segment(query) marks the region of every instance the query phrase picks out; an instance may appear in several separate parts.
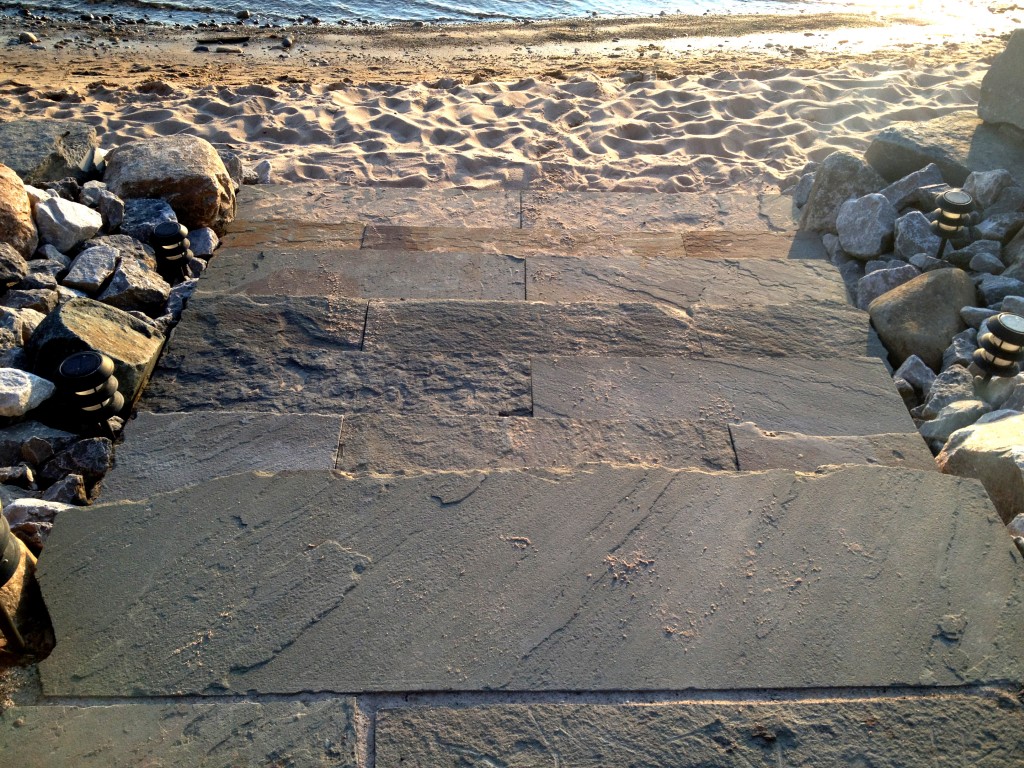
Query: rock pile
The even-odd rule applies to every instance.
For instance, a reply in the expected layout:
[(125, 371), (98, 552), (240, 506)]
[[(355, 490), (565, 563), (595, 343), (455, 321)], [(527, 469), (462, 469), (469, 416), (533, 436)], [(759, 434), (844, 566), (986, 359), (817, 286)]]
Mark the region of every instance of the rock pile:
[[(1004, 168), (970, 172), (962, 186), (974, 199), (975, 222), (952, 237), (944, 249), (934, 226), (940, 196), (952, 188), (937, 163), (926, 164), (889, 183), (870, 164), (847, 152), (837, 152), (791, 181), (796, 204), (802, 203), (802, 227), (820, 232), (827, 252), (844, 277), (853, 303), (865, 310), (889, 353), (894, 383), (943, 471), (980, 478), (1007, 523), (1024, 511), (1024, 376), (985, 379), (971, 362), (992, 317), (1002, 312), (1024, 315), (1024, 179), (1016, 179)], [(1024, 516), (1015, 523), (1024, 531)]]
[[(11, 140), (0, 151), (0, 161), (10, 158), (16, 169), (0, 163), (0, 502), (13, 531), (38, 553), (57, 514), (68, 505), (90, 504), (114, 458), (113, 440), (123, 421), (115, 416), (108, 425), (84, 425), (64, 407), (55, 381), (58, 365), (74, 352), (92, 348), (111, 358), (127, 413), (140, 395), (160, 353), (168, 331), (176, 324), (198, 278), (219, 242), (218, 233), (234, 214), (236, 185), (213, 148), (204, 141), (184, 136), (134, 142), (111, 152), (102, 181), (98, 176), (103, 165), (90, 127), (64, 123), (57, 131), (50, 121), (16, 121), (35, 125), (4, 124), (0, 132)], [(156, 225), (166, 221), (185, 223), (191, 248), (186, 278), (171, 285), (165, 278), (149, 240)]]

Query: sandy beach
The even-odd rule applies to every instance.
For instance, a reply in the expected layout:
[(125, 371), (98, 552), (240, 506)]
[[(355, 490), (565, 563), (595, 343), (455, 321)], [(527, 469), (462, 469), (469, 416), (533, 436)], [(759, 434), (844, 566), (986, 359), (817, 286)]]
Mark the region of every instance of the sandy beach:
[(153, 25), (107, 25), (6, 18), (2, 27), (14, 41), (26, 29), (39, 37), (39, 48), (11, 43), (3, 51), (0, 81), (0, 119), (32, 116), (83, 120), (97, 126), (104, 149), (135, 138), (185, 132), (197, 135), (253, 164), (269, 159), (276, 183), (328, 178), (343, 184), (415, 187), (516, 188), (689, 191), (730, 186), (758, 188), (775, 185), (840, 147), (862, 152), (876, 132), (896, 121), (928, 119), (976, 107), (979, 84), (990, 60), (1006, 43), (1000, 29), (1014, 26), (1014, 6), (967, 30), (870, 15), (711, 16), (459, 26), (261, 29), (243, 25), (185, 30)]

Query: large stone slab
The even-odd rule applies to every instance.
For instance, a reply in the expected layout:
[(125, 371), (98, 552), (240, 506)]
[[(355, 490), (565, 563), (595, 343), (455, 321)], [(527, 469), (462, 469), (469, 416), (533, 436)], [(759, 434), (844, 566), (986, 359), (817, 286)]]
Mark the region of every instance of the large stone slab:
[(741, 296), (743, 305), (781, 304), (798, 301), (815, 301), (846, 302), (846, 290), (841, 275), (831, 264), (816, 261), (771, 259), (580, 258), (551, 256), (534, 256), (526, 259), (527, 299), (539, 301), (627, 300), (657, 301), (687, 309), (700, 302), (711, 304), (738, 304)]
[(495, 254), (473, 254), (343, 250), (282, 250), (268, 248), (256, 251), (237, 249), (218, 255), (201, 279), (200, 289), (204, 291), (261, 295), (322, 295), (379, 298), (447, 298), (521, 300), (525, 298), (525, 262), (520, 258)]
[(488, 355), (533, 354), (621, 354), (625, 355), (700, 354), (701, 347), (686, 313), (648, 303), (585, 302), (566, 304), (552, 304), (536, 302), (408, 301), (373, 300), (369, 304), (363, 348), (370, 352), (467, 352)]
[(291, 250), (300, 249), (357, 249), (361, 247), (365, 224), (348, 222), (310, 225), (277, 221), (261, 222), (235, 221), (229, 225), (227, 234), (222, 238), (221, 247), (214, 255), (218, 259), (240, 249), (244, 256), (254, 250), (274, 248)]
[(576, 229), (570, 231), (534, 228), (520, 229), (472, 228), (464, 226), (389, 226), (368, 224), (363, 233), (362, 247), (370, 249), (457, 252), (494, 253), (523, 256), (558, 254), (578, 256), (613, 256), (684, 257), (686, 253), (682, 234), (677, 232), (616, 232)]
[(565, 419), (465, 417), (461, 416), (382, 416), (366, 415), (345, 417), (338, 469), (350, 473), (376, 473), (542, 467), (568, 467), (594, 462), (733, 470), (736, 466), (727, 426), (707, 420), (683, 421), (582, 421)]
[(373, 354), (360, 351), (366, 308), (366, 301), (309, 297), (257, 297), (199, 294), (192, 298), (182, 322), (178, 325), (139, 408), (159, 412), (221, 409), (266, 412), (327, 414), (406, 411), (505, 414), (530, 414), (530, 364), (521, 357), (482, 357), (469, 354)]
[(823, 436), (808, 435), (792, 432), (763, 430), (751, 422), (729, 425), (739, 471), (756, 471), (770, 469), (787, 469), (811, 471), (822, 465), (851, 464), (868, 464), (937, 471), (934, 459), (919, 434), (909, 432), (877, 435)]
[(56, 649), (39, 667), (47, 696), (97, 696), (509, 689), (518, 691), (730, 689), (931, 685), (1019, 684), (1024, 670), (1024, 564), (978, 482), (934, 473), (859, 466), (807, 476), (784, 471), (725, 473), (596, 465), (584, 471), (494, 471), (405, 477), (303, 472), (231, 476), (141, 502), (64, 511), (40, 562), (39, 578), (57, 635)]
[(0, 717), (0, 749), (9, 763), (28, 768), (71, 766), (78, 768), (137, 768), (141, 766), (189, 766), (200, 767), (289, 765), (295, 768), (352, 767), (357, 766), (353, 700), (348, 697), (313, 701), (213, 703), (145, 703), (102, 706), (21, 706), (6, 710)]
[(191, 413), (140, 413), (125, 425), (125, 442), (118, 447), (116, 465), (102, 480), (102, 500), (143, 499), (156, 494), (203, 482), (209, 478), (253, 470), (276, 471), (291, 469), (334, 469), (337, 463), (342, 423), (342, 416), (294, 415), (244, 412), (216, 411)]
[(780, 359), (722, 359), (575, 357), (538, 358), (532, 360), (534, 416), (590, 419), (653, 418), (690, 419), (712, 415), (726, 422), (754, 421), (764, 429), (790, 431), (813, 435), (862, 435), (914, 432), (914, 426), (881, 361), (868, 359), (834, 359), (826, 362), (795, 357)]
[(967, 765), (994, 767), (1016, 765), (1024, 747), (1024, 711), (1019, 700), (1002, 691), (986, 695), (902, 696), (829, 700), (598, 704), (520, 704), (461, 707), (431, 706), (382, 709), (376, 714), (376, 764), (382, 768), (403, 765), (458, 765), (468, 754), (474, 764), (502, 766), (569, 765), (580, 768), (635, 765), (704, 768), (711, 766), (871, 766), (875, 768), (929, 768), (955, 755)]
[(238, 219), (248, 222), (280, 222), (287, 226), (295, 224), (334, 224), (342, 222), (413, 225), (451, 225), (481, 227), (520, 227), (520, 195), (519, 191), (435, 190), (412, 190), (393, 188), (347, 187), (334, 182), (311, 182), (301, 184), (244, 186), (238, 196)]
[(702, 353), (710, 357), (736, 357), (747, 355), (762, 357), (803, 357), (829, 359), (839, 356), (848, 358), (886, 353), (884, 348), (879, 349), (871, 332), (867, 314), (848, 305), (808, 302), (763, 306), (744, 303), (723, 305), (696, 305), (691, 310), (693, 326), (700, 341)]
[(688, 258), (715, 259), (828, 259), (819, 234), (812, 232), (788, 233), (744, 232), (716, 230), (701, 232), (684, 232), (684, 244)]
[[(585, 191), (575, 192), (528, 190), (522, 193), (522, 224), (523, 228), (576, 231), (589, 229), (611, 232), (636, 231), (661, 232), (678, 232), (723, 225), (718, 217), (719, 211), (715, 195), (699, 193), (617, 192)], [(756, 211), (758, 207), (758, 197), (748, 196), (749, 207)]]

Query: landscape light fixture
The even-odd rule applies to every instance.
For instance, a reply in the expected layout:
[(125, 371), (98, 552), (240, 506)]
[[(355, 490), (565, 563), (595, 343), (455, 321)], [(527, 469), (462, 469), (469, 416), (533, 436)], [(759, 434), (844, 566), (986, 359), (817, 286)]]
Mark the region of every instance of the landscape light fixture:
[(187, 237), (188, 232), (187, 228), (177, 222), (165, 221), (156, 226), (150, 239), (150, 244), (153, 248), (157, 257), (158, 270), (162, 277), (173, 285), (182, 282), (188, 275), (188, 259), (194, 255), (189, 249), (190, 243)]
[(935, 229), (941, 240), (936, 258), (941, 258), (948, 240), (957, 234), (963, 227), (973, 223), (972, 212), (974, 201), (971, 195), (960, 189), (950, 189), (943, 193), (938, 200), (938, 208), (939, 216), (935, 224)]
[[(6, 518), (0, 515), (0, 591), (8, 584), (17, 572), (22, 560), (24, 545), (12, 534)], [(13, 652), (19, 653), (25, 650), (26, 646), (24, 639), (18, 628), (13, 615), (8, 611), (5, 600), (0, 599), (0, 632), (6, 640), (6, 648)]]
[(124, 409), (124, 398), (118, 390), (118, 381), (114, 375), (115, 363), (107, 356), (92, 349), (70, 355), (59, 366), (55, 381), (68, 406), (74, 410), (83, 423), (94, 423), (100, 426), (107, 437), (113, 438), (108, 419)]
[(988, 331), (979, 337), (979, 348), (974, 352), (973, 363), (984, 375), (986, 381), (993, 376), (1006, 377), (1015, 376), (1020, 370), (1020, 364), (1024, 359), (1024, 317), (1009, 313), (1000, 313), (987, 321)]

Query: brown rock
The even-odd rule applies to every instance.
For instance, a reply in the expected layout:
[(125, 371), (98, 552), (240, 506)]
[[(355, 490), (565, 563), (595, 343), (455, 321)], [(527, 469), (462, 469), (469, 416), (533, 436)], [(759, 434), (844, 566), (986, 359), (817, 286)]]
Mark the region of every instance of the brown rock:
[(954, 336), (966, 327), (960, 315), (960, 308), (975, 304), (975, 286), (967, 273), (958, 269), (944, 269), (925, 273), (884, 294), (873, 301), (868, 308), (872, 323), (889, 352), (891, 362), (897, 367), (912, 354), (916, 354), (933, 370), (937, 371), (941, 368), (943, 354)]
[(954, 432), (936, 460), (941, 471), (948, 474), (976, 478), (981, 481), (1004, 522), (1008, 523), (1024, 510), (1024, 415), (1019, 415), (984, 424), (976, 424)]
[(112, 193), (122, 198), (161, 198), (171, 205), (181, 222), (191, 229), (209, 227), (222, 234), (225, 224), (235, 217), (235, 195), (229, 174), (215, 149), (206, 140), (186, 135), (168, 137), (147, 139), (120, 146), (108, 155), (104, 180)]
[(11, 245), (24, 257), (30, 257), (38, 244), (38, 234), (32, 217), (30, 200), (21, 180), (13, 170), (0, 164), (0, 242), (5, 242)]

